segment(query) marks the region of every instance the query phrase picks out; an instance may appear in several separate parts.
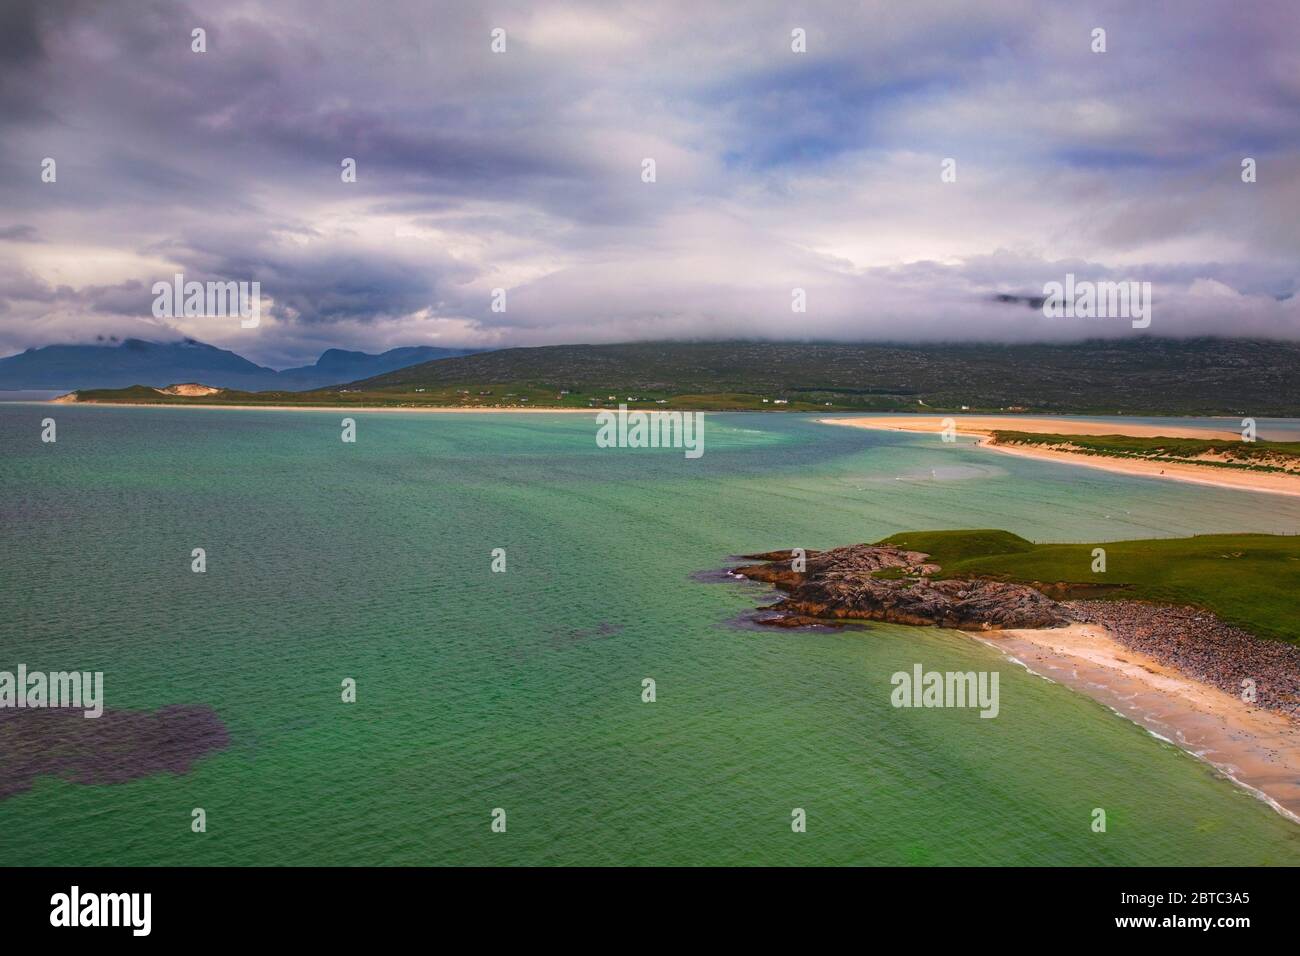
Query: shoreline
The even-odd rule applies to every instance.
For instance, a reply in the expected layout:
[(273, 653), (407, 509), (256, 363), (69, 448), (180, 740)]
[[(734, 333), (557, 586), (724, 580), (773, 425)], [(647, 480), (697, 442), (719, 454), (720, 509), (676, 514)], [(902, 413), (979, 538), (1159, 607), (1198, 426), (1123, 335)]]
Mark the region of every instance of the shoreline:
[(498, 408), (439, 406), (420, 407), (400, 406), (391, 407), (377, 406), (271, 405), (239, 405), (233, 404), (66, 401), (50, 399), (33, 403), (38, 404), (56, 404), (80, 407), (176, 408), (238, 410), (295, 411), (441, 413), (499, 413), (512, 414), (516, 413), (533, 414), (547, 413), (562, 414), (595, 414), (603, 409), (581, 408), (520, 407)]
[(1178, 669), (1119, 643), (1105, 625), (1079, 622), (1060, 628), (968, 632), (977, 639), (1035, 674), (1078, 691), (1208, 765), (1294, 823), (1300, 824), (1300, 724), (1278, 712), (1251, 705), (1215, 687), (1191, 678)]
[(785, 627), (820, 624), (832, 627), (872, 621), (962, 631), (1034, 674), (1077, 691), (1204, 762), (1291, 821), (1300, 825), (1300, 647), (1263, 639), (1221, 619), (1210, 609), (1135, 600), (1053, 600), (1042, 586), (983, 578), (943, 578), (932, 553), (880, 542), (804, 552), (805, 566), (797, 571), (789, 564), (795, 551), (784, 550), (742, 555), (742, 560), (763, 562), (730, 567), (731, 575), (769, 584), (784, 597), (759, 609), (778, 615), (760, 620), (763, 625)]
[[(1300, 476), (1205, 466), (1181, 462), (1161, 462), (1082, 454), (1032, 446), (1010, 446), (994, 444), (986, 440), (998, 429), (1037, 433), (1087, 435), (1123, 434), (1135, 437), (1158, 437), (1233, 438), (1233, 433), (1202, 429), (1126, 424), (1121, 431), (1107, 424), (1049, 419), (1001, 420), (978, 415), (965, 422), (958, 416), (944, 416), (954, 418), (957, 434), (980, 439), (976, 447), (1014, 456), (1086, 467), (1137, 477), (1156, 478), (1237, 490), (1294, 496), (1300, 496)], [(941, 418), (918, 419), (903, 425), (882, 417), (818, 419), (818, 423), (867, 429), (933, 435), (941, 430)]]

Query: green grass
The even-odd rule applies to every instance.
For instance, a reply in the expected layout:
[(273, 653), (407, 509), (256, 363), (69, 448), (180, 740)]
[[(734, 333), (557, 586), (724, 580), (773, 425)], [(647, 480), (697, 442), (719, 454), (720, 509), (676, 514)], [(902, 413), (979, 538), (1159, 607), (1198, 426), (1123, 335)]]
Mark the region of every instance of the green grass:
[[(1080, 453), (1171, 462), (1194, 461), (1199, 464), (1267, 471), (1286, 471), (1282, 464), (1294, 465), (1300, 461), (1300, 442), (1275, 442), (1265, 441), (1245, 442), (1240, 440), (1103, 435), (1099, 436), (1031, 433), (1005, 430), (994, 431), (994, 442), (1001, 444), (1056, 446), (1067, 445), (1079, 449)], [(1232, 461), (1210, 461), (1199, 457), (1211, 454), (1229, 455)]]
[[(1084, 544), (1036, 544), (1002, 530), (903, 532), (878, 542), (928, 553), (942, 568), (941, 577), (985, 577), (1016, 582), (1078, 585), (1069, 596), (1105, 599), (1134, 599), (1210, 609), (1222, 619), (1263, 637), (1300, 644), (1300, 619), (1296, 606), (1300, 588), (1300, 537), (1253, 534), (1202, 535), (1186, 538), (1152, 539)], [(1105, 548), (1107, 571), (1092, 573), (1093, 548)]]

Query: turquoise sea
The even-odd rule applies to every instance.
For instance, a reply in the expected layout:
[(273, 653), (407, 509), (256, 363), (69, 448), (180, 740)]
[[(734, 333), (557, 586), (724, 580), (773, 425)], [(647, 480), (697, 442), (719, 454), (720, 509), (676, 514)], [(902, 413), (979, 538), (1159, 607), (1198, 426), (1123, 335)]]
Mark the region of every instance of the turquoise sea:
[[(164, 772), (93, 786), (48, 775), (0, 802), (0, 862), (7, 864), (927, 864), (1300, 865), (1300, 829), (1189, 756), (1077, 693), (1029, 674), (962, 633), (888, 626), (839, 633), (760, 631), (727, 623), (768, 599), (766, 588), (698, 579), (743, 551), (842, 545), (918, 528), (998, 527), (1038, 540), (1087, 541), (1226, 531), (1300, 532), (1300, 499), (1161, 482), (1006, 456), (925, 436), (829, 427), (801, 415), (708, 414), (704, 457), (688, 461), (680, 450), (598, 449), (593, 419), (582, 415), (357, 413), (357, 443), (340, 442), (339, 412), (0, 405), (0, 670), (103, 670), (109, 711), (204, 705), (218, 716), (230, 740), (182, 774)], [(901, 710), (890, 707), (890, 675), (920, 662), (927, 670), (998, 670), (1001, 714), (982, 720), (974, 710)], [(57, 419), (57, 443), (40, 442), (40, 420)], [(791, 832), (792, 809), (807, 811), (807, 833)], [(1294, 432), (1297, 422), (1261, 423), (1261, 433)], [(191, 832), (193, 808), (206, 810), (207, 833)], [(340, 701), (343, 679), (356, 679), (357, 702)], [(506, 549), (506, 573), (492, 573), (492, 549)], [(196, 547), (207, 553), (206, 573), (189, 570)], [(506, 833), (491, 830), (493, 808), (506, 810)], [(1090, 828), (1096, 807), (1107, 811), (1106, 833)], [(645, 677), (656, 681), (656, 702), (641, 702)]]

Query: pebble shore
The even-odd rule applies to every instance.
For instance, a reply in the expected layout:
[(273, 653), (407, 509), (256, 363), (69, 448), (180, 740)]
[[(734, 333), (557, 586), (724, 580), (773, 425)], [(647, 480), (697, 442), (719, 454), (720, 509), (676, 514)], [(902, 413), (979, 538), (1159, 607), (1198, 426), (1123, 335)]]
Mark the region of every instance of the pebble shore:
[(1300, 647), (1257, 637), (1227, 623), (1208, 611), (1185, 607), (1158, 605), (1126, 600), (1083, 600), (1064, 602), (1071, 615), (1080, 622), (1104, 625), (1118, 643), (1180, 670), (1192, 678), (1211, 685), (1239, 698), (1244, 694), (1243, 681), (1254, 680), (1256, 705), (1300, 719)]

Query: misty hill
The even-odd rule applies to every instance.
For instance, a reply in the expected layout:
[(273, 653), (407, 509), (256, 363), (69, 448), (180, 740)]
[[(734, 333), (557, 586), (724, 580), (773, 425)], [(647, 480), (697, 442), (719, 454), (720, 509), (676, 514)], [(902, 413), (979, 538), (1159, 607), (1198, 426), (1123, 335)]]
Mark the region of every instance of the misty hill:
[(314, 365), (281, 370), (275, 383), (265, 387), (293, 390), (318, 388), (326, 385), (343, 383), (359, 377), (379, 375), (411, 365), (447, 358), (476, 354), (479, 350), (422, 346), (396, 348), (377, 354), (335, 349), (325, 351)]
[(473, 354), (471, 350), (419, 346), (393, 349), (378, 355), (334, 349), (327, 350), (315, 364), (280, 371), (257, 365), (233, 352), (190, 339), (163, 343), (128, 338), (120, 343), (100, 345), (57, 345), (35, 348), (0, 360), (0, 389), (76, 389), (119, 388), (134, 385), (164, 386), (179, 382), (199, 382), (212, 386), (250, 390), (306, 390), (388, 372), (409, 364), (425, 362), (443, 357)]
[(510, 393), (554, 404), (585, 404), (615, 395), (707, 407), (760, 407), (761, 397), (788, 399), (790, 408), (809, 405), (872, 409), (962, 408), (1050, 411), (1288, 416), (1300, 415), (1300, 344), (1286, 342), (1230, 339), (1172, 339), (1149, 337), (1060, 344), (991, 345), (987, 344), (891, 345), (741, 342), (586, 345), (509, 349), (416, 365), (351, 383), (348, 388), (359, 393), (421, 393), (422, 400), (464, 403), (494, 404)]

